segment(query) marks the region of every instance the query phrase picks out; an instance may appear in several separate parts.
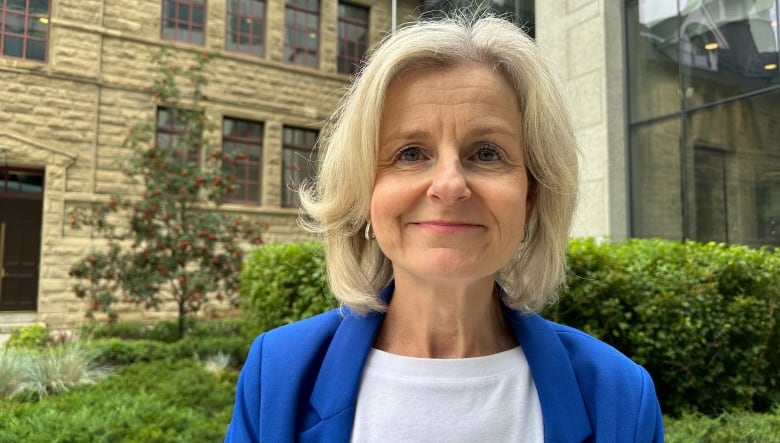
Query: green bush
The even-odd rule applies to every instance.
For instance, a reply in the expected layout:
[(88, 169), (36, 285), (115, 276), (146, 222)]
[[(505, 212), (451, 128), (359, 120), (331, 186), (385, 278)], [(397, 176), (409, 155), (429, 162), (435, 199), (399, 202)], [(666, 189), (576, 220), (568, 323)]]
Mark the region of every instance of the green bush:
[[(79, 335), (84, 338), (98, 339), (103, 338), (119, 338), (129, 340), (136, 340), (143, 339), (171, 343), (180, 340), (177, 321), (165, 320), (152, 323), (146, 322), (120, 321), (110, 323), (93, 321), (85, 323), (79, 327)], [(186, 336), (199, 337), (230, 336), (245, 335), (245, 320), (217, 320), (187, 321), (186, 326)]]
[(80, 388), (58, 396), (46, 397), (39, 401), (5, 403), (0, 409), (0, 443), (23, 442), (31, 443), (152, 442), (221, 442), (230, 419), (234, 394), (235, 377), (219, 378), (212, 376), (198, 360), (188, 359), (176, 362), (164, 361), (140, 363), (124, 367), (98, 385)]
[(587, 239), (572, 241), (569, 250), (570, 271), (567, 288), (562, 291), (559, 304), (545, 311), (546, 317), (580, 328), (613, 345), (647, 368), (653, 377), (664, 412), (674, 416), (689, 410), (712, 414), (735, 409), (766, 410), (780, 399), (780, 335), (778, 331), (780, 288), (780, 252), (719, 244), (682, 243), (655, 239), (634, 239), (614, 244)]
[(780, 443), (780, 410), (776, 410), (771, 414), (760, 414), (744, 412), (727, 413), (717, 417), (711, 417), (699, 414), (687, 414), (678, 419), (667, 419), (665, 423), (666, 429), (665, 442), (670, 443)]
[(302, 242), (283, 244), (268, 244), (256, 249), (245, 263), (241, 276), (241, 285), (240, 290), (242, 306), (247, 314), (253, 332), (260, 332), (322, 312), (337, 306), (328, 287), (322, 245), (318, 242)]
[(29, 349), (43, 347), (52, 343), (52, 338), (50, 332), (46, 326), (42, 324), (35, 324), (19, 328), (12, 328), (10, 336), (5, 345), (11, 348), (22, 348)]
[(144, 339), (134, 340), (125, 340), (117, 338), (90, 339), (86, 344), (100, 362), (111, 365), (124, 365), (141, 362), (160, 361), (172, 361), (196, 357), (202, 359), (212, 355), (223, 353), (231, 357), (231, 364), (240, 365), (245, 362), (251, 341), (244, 336), (224, 337), (192, 337), (188, 336), (176, 342), (170, 343)]
[[(581, 239), (570, 242), (568, 286), (560, 292), (560, 302), (543, 312), (546, 317), (581, 329), (613, 345), (647, 368), (653, 376), (664, 413), (676, 416), (686, 411), (696, 411), (716, 415), (728, 410), (743, 409), (766, 411), (780, 401), (780, 330), (780, 252), (719, 244), (682, 243), (657, 239), (633, 239), (617, 243), (602, 242), (592, 239)], [(314, 242), (266, 245), (253, 252), (242, 273), (242, 302), (249, 318), (259, 332), (321, 312), (335, 305), (328, 290), (321, 244)]]

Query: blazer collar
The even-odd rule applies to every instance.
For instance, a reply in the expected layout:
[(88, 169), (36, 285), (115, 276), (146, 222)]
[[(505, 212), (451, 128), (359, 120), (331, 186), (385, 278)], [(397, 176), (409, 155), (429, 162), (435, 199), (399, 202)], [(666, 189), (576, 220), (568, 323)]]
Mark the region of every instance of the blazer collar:
[[(536, 314), (526, 314), (504, 307), (504, 314), (509, 321), (527, 359), (541, 404), (546, 442), (577, 442), (586, 440), (592, 433), (586, 407), (567, 351), (548, 322)], [(359, 317), (346, 308), (344, 317), (332, 340), (313, 388), (310, 403), (321, 419), (317, 435), (341, 435), (351, 431), (358, 392), (365, 362), (384, 318), (382, 312)], [(393, 281), (378, 294), (388, 303), (395, 289)]]

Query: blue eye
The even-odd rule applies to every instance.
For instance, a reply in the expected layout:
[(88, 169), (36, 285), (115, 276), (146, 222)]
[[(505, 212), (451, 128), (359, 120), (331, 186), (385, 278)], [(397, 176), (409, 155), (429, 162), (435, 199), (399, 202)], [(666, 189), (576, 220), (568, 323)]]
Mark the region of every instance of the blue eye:
[(496, 147), (489, 145), (485, 144), (480, 146), (475, 154), (475, 158), (480, 161), (489, 162), (499, 160), (501, 156), (499, 151)]
[(407, 147), (400, 150), (396, 157), (400, 161), (410, 162), (414, 162), (422, 160), (423, 156), (419, 148), (415, 147)]

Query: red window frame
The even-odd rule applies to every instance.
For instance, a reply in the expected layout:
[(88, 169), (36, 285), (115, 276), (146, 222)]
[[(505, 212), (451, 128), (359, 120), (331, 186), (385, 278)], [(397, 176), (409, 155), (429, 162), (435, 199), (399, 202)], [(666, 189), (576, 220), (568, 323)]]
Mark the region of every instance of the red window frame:
[(301, 204), (297, 189), (304, 181), (314, 179), (316, 171), (314, 160), (316, 142), (318, 135), (318, 130), (307, 129), (288, 126), (284, 126), (282, 142), (282, 169), (283, 173), (282, 182), (282, 207), (297, 207)]
[(284, 58), (285, 62), (317, 69), (319, 62), (319, 40), (320, 0), (287, 0), (285, 6), (285, 31)]
[(161, 38), (165, 40), (181, 41), (199, 45), (203, 45), (205, 41), (206, 5), (206, 0), (163, 0), (162, 5), (162, 15)]
[[(265, 42), (264, 36), (266, 27), (266, 0), (250, 0), (246, 3), (241, 0), (228, 0), (227, 5), (226, 34), (226, 50), (234, 52), (244, 53), (261, 57), (264, 56)], [(242, 4), (247, 4), (249, 8), (242, 8)]]
[[(161, 149), (179, 149), (176, 145), (177, 136), (186, 132), (186, 126), (177, 120), (173, 109), (162, 107), (157, 108), (156, 125), (156, 137), (155, 139), (157, 147)], [(178, 160), (181, 167), (185, 167), (188, 165), (193, 165), (199, 168), (201, 153), (197, 151), (190, 152), (186, 149), (174, 153)]]
[(343, 2), (339, 2), (338, 7), (338, 44), (337, 73), (352, 75), (356, 73), (365, 54), (368, 48), (369, 8), (348, 3)]
[(223, 174), (234, 176), (237, 189), (230, 195), (224, 199), (229, 202), (261, 205), (262, 193), (262, 163), (264, 124), (260, 122), (226, 117), (223, 120), (223, 152), (227, 155), (235, 157), (233, 162), (223, 161)]
[[(0, 56), (47, 62), (48, 58), (48, 44), (50, 32), (50, 24), (51, 4), (50, 0), (24, 0), (24, 9), (16, 8), (10, 4), (11, 0), (0, 0)], [(11, 47), (18, 50), (11, 51)], [(45, 6), (45, 11), (40, 8)]]

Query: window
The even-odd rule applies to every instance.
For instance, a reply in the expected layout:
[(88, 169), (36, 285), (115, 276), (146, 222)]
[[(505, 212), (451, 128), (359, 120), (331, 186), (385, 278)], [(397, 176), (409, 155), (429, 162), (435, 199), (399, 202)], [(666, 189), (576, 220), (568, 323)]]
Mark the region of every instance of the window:
[(200, 157), (200, 143), (199, 141), (192, 146), (187, 139), (189, 133), (186, 125), (187, 117), (179, 113), (193, 112), (197, 111), (177, 110), (165, 108), (158, 108), (157, 115), (156, 144), (161, 149), (171, 150), (173, 154), (179, 161), (181, 166), (198, 166)]
[(346, 3), (339, 3), (338, 10), (338, 72), (345, 74), (354, 74), (359, 67), (361, 60), (367, 49), (368, 20), (369, 14), (368, 8), (353, 5)]
[(225, 117), (223, 124), (223, 150), (225, 154), (234, 158), (233, 162), (223, 162), (223, 173), (236, 178), (237, 190), (225, 199), (232, 202), (261, 204), (261, 165), (263, 141), (263, 123), (229, 118)]
[(287, 0), (285, 10), (285, 33), (284, 58), (286, 62), (314, 68), (318, 68), (319, 24), (319, 0)]
[(780, 35), (777, 24), (780, 13), (780, 1), (725, 0), (701, 2), (652, 1), (632, 0), (626, 2), (626, 28), (629, 136), (631, 227), (633, 236), (737, 243), (752, 246), (780, 246), (780, 91)]
[(201, 45), (204, 43), (205, 7), (206, 0), (164, 0), (163, 5), (162, 39), (180, 41)]
[(287, 207), (297, 207), (300, 202), (297, 191), (303, 182), (314, 177), (315, 169), (313, 162), (315, 143), (318, 135), (318, 131), (289, 127), (283, 127), (283, 157), (282, 206)]
[(264, 48), (265, 8), (266, 4), (265, 0), (229, 0), (227, 6), (226, 50), (259, 56), (263, 56)]
[(32, 60), (47, 61), (47, 46), (49, 35), (49, 29), (50, 7), (49, 0), (0, 0), (0, 55)]

